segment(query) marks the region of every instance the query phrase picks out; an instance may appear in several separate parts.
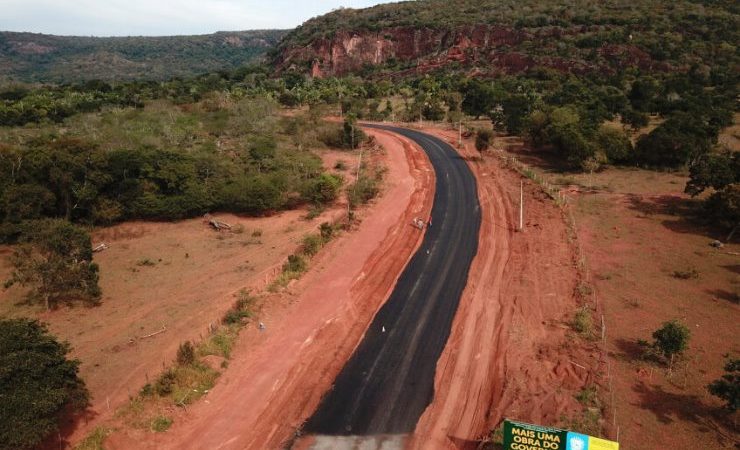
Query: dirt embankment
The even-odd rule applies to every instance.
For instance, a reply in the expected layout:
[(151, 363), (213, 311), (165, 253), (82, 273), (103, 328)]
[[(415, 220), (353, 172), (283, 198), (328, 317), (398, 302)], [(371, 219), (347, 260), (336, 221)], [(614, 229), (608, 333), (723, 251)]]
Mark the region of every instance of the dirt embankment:
[[(597, 382), (594, 374), (599, 362), (599, 355), (590, 345), (573, 337), (568, 325), (578, 305), (574, 294), (578, 280), (573, 247), (570, 243), (562, 213), (538, 187), (524, 181), (525, 231), (517, 232), (520, 175), (502, 166), (497, 157), (487, 156), (481, 161), (471, 142), (466, 142), (462, 151), (477, 179), (483, 220), (480, 235), (479, 253), (474, 261), (446, 349), (437, 365), (434, 400), (422, 417), (410, 442), (410, 447), (443, 449), (476, 448), (478, 439), (487, 435), (504, 417), (544, 424), (562, 424), (564, 417), (577, 418), (583, 408), (573, 397), (587, 385)], [(458, 145), (456, 132), (428, 127), (425, 131), (443, 138), (453, 146)]]
[[(95, 230), (92, 235), (94, 244), (106, 243), (110, 248), (94, 256), (101, 269), (100, 285), (104, 294), (100, 305), (90, 308), (79, 305), (47, 311), (37, 306), (20, 304), (26, 291), (18, 287), (0, 291), (0, 317), (36, 317), (48, 324), (51, 332), (72, 345), (72, 357), (81, 360), (80, 373), (90, 391), (92, 404), (85, 419), (64, 423), (62, 437), (75, 443), (95, 426), (111, 418), (115, 410), (138, 392), (145, 383), (156, 378), (165, 366), (170, 366), (179, 344), (186, 340), (199, 341), (207, 332), (210, 323), (217, 324), (234, 302), (240, 289), (261, 290), (279, 272), (285, 259), (298, 248), (304, 235), (317, 232), (318, 224), (346, 216), (346, 205), (340, 202), (316, 218), (307, 221), (305, 210), (286, 211), (268, 217), (252, 218), (216, 213), (217, 218), (232, 225), (232, 232), (216, 232), (200, 218), (168, 223), (130, 222)], [(339, 158), (353, 158), (349, 152), (324, 151), (321, 155), (328, 171), (332, 169)], [(10, 271), (9, 257), (13, 249), (0, 246), (0, 280), (6, 279)], [(351, 174), (344, 173), (345, 177), (352, 181)]]
[(314, 409), (361, 338), (368, 324), (395, 284), (396, 279), (421, 240), (421, 232), (410, 225), (411, 218), (428, 214), (433, 196), (433, 174), (423, 153), (399, 138), (380, 132), (371, 132), (387, 150), (387, 183), (381, 198), (366, 211), (358, 229), (327, 246), (312, 263), (312, 270), (285, 292), (268, 299), (259, 319), (267, 325), (264, 333), (248, 327), (241, 335), (230, 365), (208, 396), (184, 413), (179, 413), (172, 428), (161, 435), (154, 436), (144, 431), (113, 434), (107, 443), (111, 449), (143, 448), (251, 448), (258, 449), (279, 448)]

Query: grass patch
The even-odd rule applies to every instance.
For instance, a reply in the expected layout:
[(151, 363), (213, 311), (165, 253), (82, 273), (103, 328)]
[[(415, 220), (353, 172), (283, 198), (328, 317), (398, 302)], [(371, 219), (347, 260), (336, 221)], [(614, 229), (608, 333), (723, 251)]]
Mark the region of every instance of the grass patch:
[(382, 181), (385, 170), (381, 168), (376, 168), (373, 173), (368, 174), (368, 171), (361, 173), (359, 179), (354, 183), (347, 187), (347, 194), (350, 205), (350, 207), (354, 208), (360, 205), (365, 204), (377, 196), (380, 191), (380, 185)]
[(578, 417), (567, 419), (569, 418), (560, 418), (565, 420), (563, 428), (591, 436), (601, 436), (602, 434), (601, 422), (602, 418), (600, 408), (590, 407), (584, 410)]
[(261, 237), (263, 233), (261, 229), (254, 229), (251, 235), (253, 237)]
[(591, 337), (593, 334), (593, 322), (591, 313), (587, 306), (579, 309), (576, 313), (571, 325), (574, 330), (580, 334), (585, 337)]
[(322, 205), (317, 205), (315, 204), (310, 206), (307, 213), (305, 217), (306, 220), (312, 220), (320, 216), (325, 210), (324, 206)]
[(243, 324), (245, 319), (250, 318), (253, 313), (253, 309), (256, 298), (251, 296), (247, 290), (241, 289), (238, 295), (237, 300), (230, 310), (226, 313), (222, 319), (222, 322), (227, 325)]
[(594, 385), (590, 385), (582, 389), (579, 393), (575, 395), (576, 400), (584, 406), (589, 407), (598, 407), (600, 404), (598, 396), (598, 388)]
[(199, 344), (197, 348), (197, 353), (199, 357), (211, 355), (220, 356), (228, 359), (230, 358), (232, 349), (237, 337), (240, 326), (236, 325), (232, 325), (228, 326), (223, 326), (217, 329), (210, 337)]
[(673, 272), (672, 277), (683, 280), (695, 279), (699, 279), (699, 272), (694, 268), (688, 268), (685, 270), (677, 270)]
[(169, 429), (173, 422), (173, 420), (167, 416), (159, 415), (152, 419), (150, 426), (150, 430), (154, 432), (163, 432)]
[(579, 297), (584, 299), (588, 296), (592, 294), (593, 294), (593, 289), (591, 285), (583, 281), (579, 281), (579, 282), (576, 288), (577, 293)]
[(104, 450), (103, 444), (106, 438), (112, 433), (112, 429), (103, 426), (99, 426), (94, 429), (79, 443), (74, 448), (74, 450)]
[(140, 258), (136, 263), (137, 266), (145, 266), (150, 267), (154, 266), (158, 263), (157, 262), (152, 260), (149, 258)]
[(315, 255), (320, 250), (324, 243), (321, 235), (316, 235), (312, 234), (304, 237), (302, 243), (303, 244), (302, 251), (304, 254), (310, 257)]

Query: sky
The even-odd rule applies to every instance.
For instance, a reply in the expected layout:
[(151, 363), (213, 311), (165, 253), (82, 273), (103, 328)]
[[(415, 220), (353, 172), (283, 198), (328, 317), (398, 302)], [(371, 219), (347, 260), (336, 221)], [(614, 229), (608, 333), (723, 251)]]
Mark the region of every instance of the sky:
[(310, 18), (323, 14), (339, 7), (361, 8), (389, 2), (380, 0), (0, 0), (0, 31), (22, 31), (61, 35), (94, 36), (151, 36), (208, 34), (218, 31), (236, 31), (256, 29), (282, 29), (293, 28)]

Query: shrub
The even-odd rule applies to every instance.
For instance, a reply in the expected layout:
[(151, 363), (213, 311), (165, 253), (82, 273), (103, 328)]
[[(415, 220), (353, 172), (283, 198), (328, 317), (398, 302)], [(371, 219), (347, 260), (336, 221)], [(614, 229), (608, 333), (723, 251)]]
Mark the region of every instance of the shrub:
[(475, 148), (480, 152), (487, 150), (490, 146), (493, 140), (493, 136), (494, 136), (492, 131), (487, 129), (481, 129), (477, 131), (475, 141)]
[(154, 388), (155, 392), (160, 396), (164, 397), (170, 395), (173, 391), (173, 387), (176, 380), (175, 372), (171, 368), (162, 373), (155, 383)]
[(106, 438), (111, 434), (112, 430), (102, 426), (98, 426), (91, 432), (79, 443), (74, 447), (74, 450), (104, 450), (103, 444)]
[(283, 271), (287, 272), (302, 273), (307, 269), (307, 265), (305, 259), (299, 255), (293, 254), (288, 256), (288, 260), (284, 263), (283, 267)]
[(573, 329), (577, 332), (581, 334), (590, 336), (592, 333), (592, 328), (593, 326), (591, 313), (587, 307), (583, 307), (577, 311), (572, 324)]
[(685, 270), (677, 270), (673, 272), (673, 277), (676, 278), (685, 280), (690, 279), (695, 279), (699, 278), (699, 272), (694, 268), (689, 268)]
[(163, 432), (170, 428), (173, 422), (171, 418), (164, 416), (159, 415), (152, 419), (150, 427), (151, 431), (156, 432)]
[(195, 349), (190, 341), (186, 341), (180, 345), (177, 352), (177, 363), (181, 365), (192, 365), (195, 361)]
[(327, 204), (335, 200), (338, 196), (342, 183), (342, 177), (326, 173), (323, 173), (318, 177), (308, 182), (304, 190), (303, 195), (306, 200), (319, 205)]
[(319, 251), (323, 244), (323, 240), (320, 235), (308, 235), (303, 238), (303, 253), (309, 257), (315, 255)]
[(324, 222), (320, 224), (319, 228), (321, 237), (324, 242), (328, 242), (332, 237), (334, 232), (334, 227), (328, 222)]

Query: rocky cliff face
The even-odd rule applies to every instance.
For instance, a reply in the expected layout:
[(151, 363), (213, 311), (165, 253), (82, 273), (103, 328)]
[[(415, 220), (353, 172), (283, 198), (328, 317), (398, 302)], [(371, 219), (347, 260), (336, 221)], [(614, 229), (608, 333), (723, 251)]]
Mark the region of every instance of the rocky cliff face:
[(610, 45), (591, 50), (591, 54), (559, 55), (555, 52), (538, 51), (547, 48), (555, 48), (559, 39), (588, 31), (587, 27), (575, 27), (567, 29), (556, 27), (538, 29), (534, 32), (496, 25), (471, 25), (448, 30), (406, 27), (391, 28), (378, 31), (339, 31), (331, 39), (319, 39), (303, 47), (284, 48), (275, 60), (278, 71), (294, 69), (302, 71), (309, 70), (314, 77), (339, 76), (359, 71), (368, 66), (388, 65), (394, 67), (396, 74), (423, 73), (451, 64), (492, 73), (516, 73), (538, 66), (576, 73), (600, 69), (607, 70), (611, 67), (635, 66), (645, 69), (659, 69), (645, 52), (636, 47), (627, 45)]

